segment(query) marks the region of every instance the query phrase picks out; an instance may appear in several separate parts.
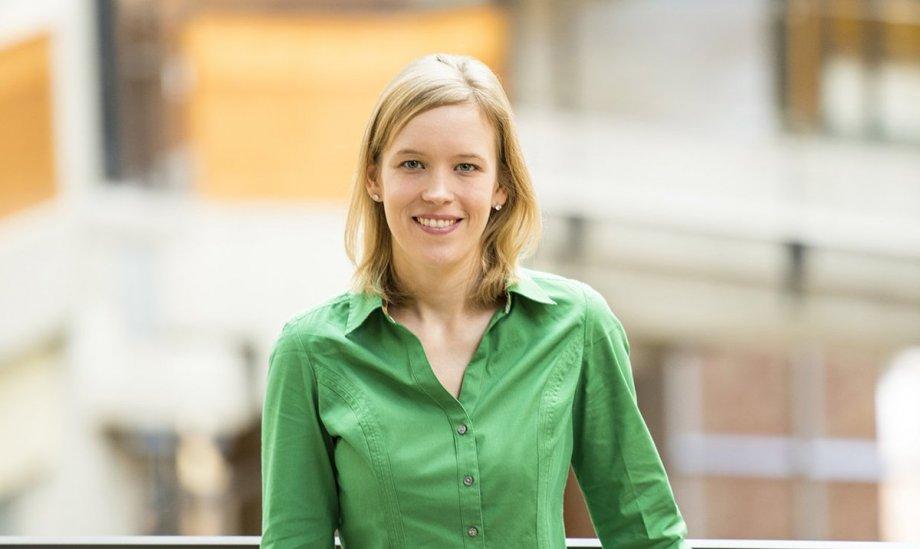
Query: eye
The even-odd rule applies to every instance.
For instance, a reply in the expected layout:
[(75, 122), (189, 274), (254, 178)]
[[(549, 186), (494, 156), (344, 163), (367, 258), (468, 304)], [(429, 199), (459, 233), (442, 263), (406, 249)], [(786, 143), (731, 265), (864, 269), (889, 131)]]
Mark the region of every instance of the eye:
[(406, 160), (399, 165), (408, 167), (410, 169), (415, 169), (415, 166), (406, 166), (407, 164), (411, 163), (415, 163), (419, 165), (418, 167), (421, 167), (421, 163), (417, 160)]
[(470, 168), (468, 169), (461, 169), (461, 171), (465, 172), (469, 172), (474, 171), (480, 169), (476, 165), (469, 163), (460, 163), (462, 164), (458, 164), (458, 167), (462, 166), (466, 166)]

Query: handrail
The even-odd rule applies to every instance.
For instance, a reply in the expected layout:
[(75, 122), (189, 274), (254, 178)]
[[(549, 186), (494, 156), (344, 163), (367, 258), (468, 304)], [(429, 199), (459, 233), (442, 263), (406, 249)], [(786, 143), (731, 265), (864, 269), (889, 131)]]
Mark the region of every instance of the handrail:
[[(216, 547), (225, 547), (239, 549), (256, 549), (260, 542), (260, 536), (98, 536), (78, 537), (28, 536), (0, 536), (0, 547), (7, 548), (21, 547), (31, 549), (60, 549), (66, 547), (80, 547), (86, 549), (91, 547), (128, 549), (132, 548), (145, 549), (162, 549), (191, 548), (212, 549)], [(692, 549), (920, 549), (920, 542), (912, 543), (874, 541), (870, 542), (849, 541), (793, 540), (743, 540), (721, 539), (688, 539), (687, 542)], [(602, 547), (598, 539), (592, 538), (566, 538), (566, 548)], [(336, 548), (340, 546), (336, 536)]]

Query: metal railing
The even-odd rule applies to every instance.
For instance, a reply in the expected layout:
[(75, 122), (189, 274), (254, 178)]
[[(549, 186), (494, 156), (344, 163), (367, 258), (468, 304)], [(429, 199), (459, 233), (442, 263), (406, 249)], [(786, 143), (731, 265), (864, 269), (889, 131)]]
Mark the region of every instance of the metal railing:
[[(246, 549), (255, 549), (259, 547), (260, 536), (122, 536), (100, 537), (53, 537), (31, 536), (0, 536), (0, 547), (6, 548), (51, 549), (60, 549), (68, 547), (111, 549), (116, 547), (120, 549), (213, 549), (217, 548)], [(920, 549), (920, 543), (833, 541), (692, 539), (688, 539), (688, 543), (692, 549)], [(598, 539), (588, 538), (566, 538), (566, 548), (602, 547)], [(336, 537), (336, 547), (340, 546)]]

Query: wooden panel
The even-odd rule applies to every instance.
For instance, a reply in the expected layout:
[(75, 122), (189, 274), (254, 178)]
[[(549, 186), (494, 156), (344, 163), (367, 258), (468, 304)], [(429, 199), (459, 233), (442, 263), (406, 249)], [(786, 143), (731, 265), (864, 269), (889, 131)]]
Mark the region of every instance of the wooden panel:
[(854, 57), (862, 57), (866, 51), (870, 25), (876, 25), (882, 42), (883, 55), (886, 59), (916, 64), (920, 58), (920, 4), (914, 0), (889, 0), (873, 5), (863, 0), (835, 0), (826, 5), (826, 15), (831, 39), (830, 52), (835, 55), (848, 55)]
[(875, 393), (878, 376), (878, 364), (884, 364), (884, 359), (867, 352), (835, 350), (829, 354), (827, 361), (826, 376), (826, 435), (830, 437), (858, 438), (875, 439)]
[(867, 27), (867, 22), (866, 18), (870, 15), (866, 10), (865, 2), (858, 0), (836, 0), (828, 5), (829, 9), (826, 13), (830, 43), (828, 45), (834, 55), (847, 55), (855, 57), (862, 57), (865, 46)]
[(814, 129), (819, 120), (820, 113), (821, 79), (821, 22), (819, 9), (820, 5), (809, 0), (793, 0), (788, 3), (786, 52), (788, 52), (787, 67), (786, 93), (789, 102), (787, 117), (793, 129), (802, 130)]
[(829, 539), (856, 541), (873, 541), (879, 539), (879, 499), (878, 488), (875, 483), (828, 483), (828, 489)]
[(790, 434), (790, 395), (789, 366), (782, 357), (769, 351), (739, 350), (704, 354), (703, 381), (704, 431), (712, 433), (779, 435)]
[(885, 56), (894, 60), (916, 64), (920, 61), (920, 4), (914, 0), (889, 0), (880, 7), (885, 17), (889, 22), (884, 26)]
[(564, 501), (563, 505), (564, 519), (566, 537), (583, 538), (588, 538), (597, 537), (593, 523), (592, 523), (583, 492), (580, 487), (575, 476), (574, 471), (570, 468), (567, 484), (564, 494)]
[(434, 51), (471, 54), (486, 62), (500, 77), (504, 71), (509, 28), (503, 11), (490, 5), (457, 10), (411, 12), (394, 15), (367, 14), (358, 16), (290, 15), (283, 16), (202, 14), (188, 21), (181, 45), (195, 79), (186, 113), (186, 139), (190, 147), (195, 190), (211, 198), (269, 198), (323, 200), (344, 200), (350, 192), (357, 154), (366, 121), (381, 89), (412, 58)]
[(793, 518), (794, 502), (793, 481), (777, 479), (759, 479), (722, 477), (705, 479), (706, 501), (706, 533), (709, 538), (736, 539), (791, 539), (793, 532)]
[(56, 192), (52, 126), (52, 105), (50, 67), (50, 38), (45, 34), (0, 50), (0, 140), (0, 216), (5, 216), (34, 205), (53, 196)]

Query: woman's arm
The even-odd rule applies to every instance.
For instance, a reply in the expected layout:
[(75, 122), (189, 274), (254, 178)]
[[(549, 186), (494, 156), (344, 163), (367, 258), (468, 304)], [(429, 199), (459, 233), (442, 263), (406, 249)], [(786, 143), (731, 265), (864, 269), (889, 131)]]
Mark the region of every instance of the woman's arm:
[(332, 440), (320, 421), (317, 406), (317, 389), (313, 370), (299, 336), (286, 326), (275, 345), (270, 358), (262, 419), (261, 443), (262, 499), (262, 529), (261, 548), (332, 548), (334, 544), (334, 531), (338, 523), (338, 502), (332, 454)]
[(661, 460), (638, 408), (629, 357), (628, 341), (622, 326), (610, 310), (602, 296), (586, 285), (585, 348), (581, 374), (573, 408), (574, 443), (572, 465), (585, 497), (592, 520), (603, 547), (632, 548), (672, 548), (685, 547), (686, 526), (676, 504)]

